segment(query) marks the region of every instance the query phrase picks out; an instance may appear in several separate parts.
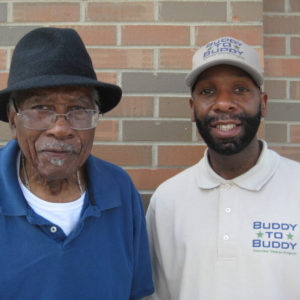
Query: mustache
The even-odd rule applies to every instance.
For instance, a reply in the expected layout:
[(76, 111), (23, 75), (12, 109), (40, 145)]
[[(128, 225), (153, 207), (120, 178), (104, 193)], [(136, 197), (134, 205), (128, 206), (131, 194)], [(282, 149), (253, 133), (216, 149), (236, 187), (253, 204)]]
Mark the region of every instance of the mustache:
[(39, 152), (50, 151), (62, 152), (66, 152), (74, 154), (78, 154), (79, 152), (79, 151), (75, 146), (61, 142), (50, 142), (52, 143), (47, 143), (40, 146), (38, 149)]

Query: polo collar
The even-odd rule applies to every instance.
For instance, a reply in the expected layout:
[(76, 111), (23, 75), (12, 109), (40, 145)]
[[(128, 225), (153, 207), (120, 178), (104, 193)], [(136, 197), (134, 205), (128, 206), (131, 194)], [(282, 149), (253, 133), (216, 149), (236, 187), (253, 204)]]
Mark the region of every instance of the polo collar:
[(124, 172), (120, 168), (100, 159), (90, 155), (87, 160), (86, 163), (89, 182), (88, 186), (90, 199), (91, 203), (97, 206), (101, 210), (105, 210), (121, 206), (121, 196), (120, 185), (116, 179), (116, 172)]
[(245, 173), (239, 176), (229, 180), (227, 180), (218, 175), (212, 168), (209, 162), (208, 157), (208, 149), (206, 149), (204, 156), (196, 166), (194, 172), (197, 184), (200, 188), (205, 189), (212, 189), (217, 187), (223, 184), (227, 184), (236, 185), (243, 189), (253, 191), (257, 191), (261, 190), (264, 185), (268, 182), (278, 168), (280, 161), (280, 156), (275, 152), (269, 149), (266, 142), (262, 140), (263, 147), (259, 158), (256, 164), (250, 169)]

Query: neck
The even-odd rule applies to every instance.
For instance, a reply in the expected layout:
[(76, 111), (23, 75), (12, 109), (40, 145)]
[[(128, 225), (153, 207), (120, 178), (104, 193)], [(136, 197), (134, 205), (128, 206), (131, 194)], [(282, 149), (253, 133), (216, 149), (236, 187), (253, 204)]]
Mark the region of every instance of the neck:
[(83, 193), (85, 189), (85, 185), (84, 174), (83, 170), (78, 170), (69, 178), (57, 179), (53, 179), (49, 180), (40, 176), (36, 173), (31, 170), (28, 172), (29, 169), (26, 165), (23, 154), (21, 158), (20, 171), (20, 177), (24, 185), (34, 194), (45, 201), (61, 203), (66, 202), (70, 202), (78, 199)]
[(261, 152), (261, 144), (255, 137), (247, 147), (240, 152), (232, 155), (223, 155), (218, 153), (211, 149), (208, 150), (209, 161), (211, 166), (216, 173), (225, 179), (231, 179), (240, 176), (246, 172), (255, 165), (258, 159)]

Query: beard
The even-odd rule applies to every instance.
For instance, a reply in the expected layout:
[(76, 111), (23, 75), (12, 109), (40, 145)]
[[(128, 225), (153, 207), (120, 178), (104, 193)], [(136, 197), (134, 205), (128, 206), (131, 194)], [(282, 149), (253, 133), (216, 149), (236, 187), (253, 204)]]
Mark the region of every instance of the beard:
[[(257, 112), (255, 115), (237, 114), (239, 115), (228, 114), (224, 114), (217, 117), (211, 117), (207, 116), (204, 120), (200, 120), (197, 116), (195, 110), (194, 114), (196, 125), (199, 133), (209, 148), (220, 154), (225, 155), (232, 155), (240, 152), (247, 147), (256, 135), (260, 124), (261, 118), (261, 107), (260, 105)], [(222, 138), (215, 138), (211, 132), (211, 122), (219, 121), (222, 120), (238, 120), (243, 128), (241, 136), (234, 137), (221, 139)]]

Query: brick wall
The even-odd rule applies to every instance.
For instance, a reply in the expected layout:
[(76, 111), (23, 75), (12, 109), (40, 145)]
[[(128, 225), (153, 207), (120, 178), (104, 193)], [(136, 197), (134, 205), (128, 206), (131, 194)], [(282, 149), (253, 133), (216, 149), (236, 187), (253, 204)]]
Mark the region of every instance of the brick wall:
[(264, 36), (264, 60), (266, 81), (265, 82), (265, 88), (269, 95), (268, 117), (266, 118), (265, 135), (266, 140), (271, 144), (273, 148), (282, 154), (300, 161), (300, 80), (300, 0), (263, 0), (263, 6), (264, 16), (263, 20)]
[[(15, 44), (26, 32), (41, 26), (58, 26), (75, 28), (83, 39), (91, 56), (100, 80), (116, 83), (122, 86), (124, 94), (123, 100), (117, 108), (103, 117), (97, 128), (93, 151), (95, 155), (124, 167), (132, 177), (146, 204), (154, 189), (164, 180), (198, 161), (202, 155), (205, 147), (190, 119), (188, 100), (189, 93), (183, 82), (185, 75), (191, 68), (191, 59), (195, 49), (207, 41), (226, 35), (231, 35), (255, 47), (265, 69), (266, 80), (265, 88), (269, 95), (269, 112), (261, 127), (259, 135), (265, 138), (274, 149), (284, 155), (300, 161), (300, 9), (299, 0), (251, 0), (182, 1), (158, 0), (132, 1), (78, 0), (58, 1), (0, 0), (0, 88), (5, 88), (11, 55)], [(7, 125), (2, 123), (0, 127), (0, 144), (4, 145), (10, 137)]]

